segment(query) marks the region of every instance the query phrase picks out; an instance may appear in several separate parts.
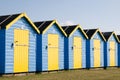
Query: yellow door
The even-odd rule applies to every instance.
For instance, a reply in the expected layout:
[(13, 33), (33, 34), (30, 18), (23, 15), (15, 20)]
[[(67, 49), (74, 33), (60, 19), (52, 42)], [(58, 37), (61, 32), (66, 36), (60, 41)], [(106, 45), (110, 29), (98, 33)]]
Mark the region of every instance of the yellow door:
[(58, 46), (59, 42), (58, 39), (58, 35), (56, 34), (48, 34), (48, 70), (58, 70), (59, 67), (58, 66), (59, 62), (58, 64)]
[(110, 41), (110, 66), (115, 66), (115, 42), (114, 41)]
[(28, 70), (28, 48), (29, 44), (28, 46), (29, 42), (29, 31), (26, 30), (16, 29), (14, 31), (14, 71), (15, 73), (20, 72), (27, 72)]
[(94, 41), (94, 67), (100, 67), (100, 40), (96, 39)]
[(73, 43), (74, 47), (73, 45), (74, 53), (74, 57), (73, 59), (74, 63), (73, 61), (74, 65), (74, 68), (81, 68), (82, 66), (82, 43), (81, 45), (82, 41), (80, 37), (74, 37), (74, 43), (73, 41), (74, 45)]

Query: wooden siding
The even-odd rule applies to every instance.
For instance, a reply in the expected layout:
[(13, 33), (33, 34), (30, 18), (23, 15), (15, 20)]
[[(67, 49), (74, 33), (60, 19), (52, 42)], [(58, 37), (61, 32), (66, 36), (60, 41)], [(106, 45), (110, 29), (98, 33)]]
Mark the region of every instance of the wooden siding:
[(69, 54), (69, 41), (68, 37), (64, 37), (64, 68), (65, 70), (69, 69), (69, 61), (70, 61), (68, 56)]
[[(73, 39), (75, 36), (83, 38), (82, 39), (82, 68), (86, 68), (86, 38), (85, 37), (80, 30), (76, 30), (70, 37), (69, 36), (67, 40), (65, 37), (65, 44), (64, 45), (66, 49), (68, 46), (68, 50), (67, 48), (68, 52), (67, 50), (64, 54), (66, 54), (66, 60), (65, 58), (66, 61), (64, 62), (68, 64), (65, 65), (65, 68), (69, 69), (73, 69)], [(67, 43), (69, 44), (66, 44)], [(67, 61), (68, 61), (69, 62), (67, 62)]]
[(89, 69), (90, 67), (91, 62), (90, 59), (90, 55), (91, 45), (90, 47), (91, 44), (89, 39), (87, 39), (86, 42), (86, 68)]
[(36, 43), (36, 56), (37, 54), (36, 59), (36, 70), (37, 72), (42, 71), (42, 59), (43, 61), (42, 52), (42, 43), (43, 45), (42, 40), (42, 36), (44, 35), (40, 34), (38, 36), (37, 34)]
[(107, 50), (108, 46), (107, 42), (104, 42), (104, 67), (106, 68), (108, 63), (107, 62), (107, 58), (108, 48)]
[(22, 29), (22, 28), (26, 30), (29, 30), (30, 31), (29, 36), (29, 62), (27, 63), (29, 63), (28, 67), (29, 65), (28, 70), (29, 72), (33, 72), (36, 71), (36, 52), (35, 54), (36, 50), (36, 32), (28, 22), (25, 18), (22, 18), (19, 20), (14, 24), (7, 30), (6, 31), (6, 36), (5, 34), (6, 38), (6, 41), (5, 39), (6, 44), (5, 47), (6, 45), (5, 50), (6, 48), (5, 58), (6, 62), (5, 60), (5, 73), (13, 73), (13, 68), (14, 60), (13, 56), (14, 58), (14, 44), (13, 46), (14, 40), (14, 29), (17, 28)]
[(94, 39), (99, 39), (100, 41), (101, 46), (99, 47), (101, 48), (100, 51), (100, 59), (101, 63), (100, 61), (100, 67), (103, 67), (104, 65), (104, 47), (103, 49), (104, 45), (104, 41), (98, 32), (94, 35), (93, 39), (90, 40), (90, 43), (89, 41), (87, 45), (90, 45), (90, 50), (88, 51), (91, 51), (86, 54), (90, 54), (90, 60), (89, 64), (87, 63), (89, 65), (91, 66), (88, 66), (89, 68), (92, 67), (91, 68), (94, 67), (94, 54), (93, 47), (94, 49), (93, 43)]
[(118, 54), (118, 42), (117, 42), (115, 37), (114, 36), (113, 34), (109, 40), (108, 42), (107, 40), (105, 47), (106, 51), (105, 54), (107, 54), (106, 59), (106, 64), (107, 62), (106, 66), (110, 66), (110, 54), (109, 56), (110, 52), (109, 50), (110, 48), (110, 41), (115, 41), (115, 66), (118, 66), (118, 56), (117, 58)]
[(118, 57), (117, 55), (118, 61), (118, 67), (120, 67), (120, 42), (118, 45)]
[(37, 70), (42, 71), (48, 71), (48, 34), (58, 34), (59, 36), (59, 40), (58, 38), (59, 42), (59, 54), (58, 52), (59, 56), (59, 70), (65, 69), (64, 68), (64, 35), (63, 34), (59, 29), (56, 24), (52, 25), (46, 32), (47, 33), (45, 33), (41, 35), (41, 34), (37, 36), (37, 44), (38, 42), (41, 43), (37, 45), (37, 54), (40, 54), (38, 55), (37, 56), (37, 60), (41, 60), (42, 61), (37, 61)]
[(5, 72), (5, 30), (3, 29), (1, 30), (0, 31), (0, 72), (1, 74)]

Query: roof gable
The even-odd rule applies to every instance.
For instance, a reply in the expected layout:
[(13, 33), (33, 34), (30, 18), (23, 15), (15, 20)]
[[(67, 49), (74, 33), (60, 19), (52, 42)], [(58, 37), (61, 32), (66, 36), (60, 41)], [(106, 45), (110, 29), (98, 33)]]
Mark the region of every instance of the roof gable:
[(66, 36), (67, 36), (67, 35), (62, 28), (58, 23), (56, 20), (49, 20), (51, 21), (46, 21), (34, 22), (34, 23), (38, 28), (41, 34), (43, 34), (54, 24), (56, 24), (62, 33)]
[(104, 41), (106, 41), (106, 40), (103, 35), (99, 30), (100, 29), (86, 29), (84, 30), (87, 35), (89, 39), (92, 39), (97, 32), (99, 33)]
[(0, 16), (0, 27), (6, 29), (8, 29), (16, 22), (21, 18), (24, 17), (32, 26), (38, 33), (40, 33), (38, 29), (27, 16), (25, 13), (22, 13), (18, 14), (14, 14), (10, 15)]
[(73, 25), (69, 26), (62, 26), (63, 30), (65, 31), (68, 36), (70, 36), (70, 35), (74, 30), (77, 26), (78, 25)]
[(91, 38), (97, 30), (98, 29), (85, 29), (84, 31), (87, 35), (90, 40)]
[(102, 33), (106, 40), (108, 40), (112, 34), (112, 32), (102, 32)]
[(62, 26), (63, 29), (69, 37), (70, 36), (78, 29), (80, 30), (87, 40), (88, 38), (88, 37), (81, 27), (79, 26), (81, 25), (71, 25), (69, 26)]
[(112, 36), (112, 34), (119, 43), (119, 39), (117, 35), (113, 32), (102, 32), (102, 33), (106, 39), (107, 42)]

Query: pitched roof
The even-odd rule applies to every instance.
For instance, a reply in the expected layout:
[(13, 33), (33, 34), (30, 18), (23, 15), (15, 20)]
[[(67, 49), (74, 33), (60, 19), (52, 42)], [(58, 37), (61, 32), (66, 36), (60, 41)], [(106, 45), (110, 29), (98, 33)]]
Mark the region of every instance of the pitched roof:
[(72, 32), (73, 30), (74, 32), (74, 29), (78, 26), (76, 25), (71, 25), (69, 26), (62, 26), (63, 30), (67, 33), (68, 37)]
[(50, 20), (48, 21), (44, 21), (34, 22), (34, 23), (37, 27), (42, 35), (43, 34), (44, 34), (48, 28), (49, 28), (54, 24), (56, 24), (58, 27), (66, 37), (67, 35), (61, 27), (56, 20)]
[(45, 21), (35, 22), (33, 23), (37, 26), (41, 33), (54, 21), (52, 20), (48, 21)]
[(95, 33), (98, 29), (85, 29), (84, 31), (87, 35), (90, 40), (91, 38)]
[(119, 43), (119, 37), (113, 32), (102, 32), (102, 33), (106, 39), (107, 42), (113, 34), (114, 36)]
[(16, 14), (6, 15), (0, 16), (0, 26), (2, 30), (2, 28), (4, 29), (8, 29), (8, 28), (12, 26), (10, 25), (12, 25), (18, 20), (23, 17), (27, 20), (34, 29), (39, 33), (40, 33), (38, 29), (29, 18), (30, 17), (26, 17), (28, 16), (24, 13), (18, 13), (20, 14)]
[(12, 21), (21, 14), (11, 14), (13, 15), (8, 15), (0, 16), (0, 24), (1, 28), (5, 28), (7, 24), (8, 24)]
[(102, 32), (103, 35), (106, 39), (107, 41), (109, 39), (113, 32)]
[(63, 30), (65, 31), (68, 36), (68, 37), (72, 35), (77, 29), (80, 29), (81, 33), (82, 32), (86, 39), (88, 39), (88, 37), (81, 27), (79, 26), (81, 25), (68, 25), (70, 26), (66, 25), (68, 26), (62, 26)]
[(86, 29), (84, 30), (87, 35), (89, 39), (92, 39), (94, 35), (95, 35), (98, 31), (105, 42), (106, 40), (103, 35), (100, 31), (99, 29)]

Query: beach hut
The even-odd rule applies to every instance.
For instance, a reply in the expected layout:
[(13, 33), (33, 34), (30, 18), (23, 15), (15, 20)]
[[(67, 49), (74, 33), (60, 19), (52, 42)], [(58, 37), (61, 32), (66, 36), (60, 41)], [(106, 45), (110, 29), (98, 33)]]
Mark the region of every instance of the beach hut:
[(38, 34), (37, 37), (37, 44), (36, 42), (37, 46), (36, 44), (37, 48), (37, 52), (36, 50), (37, 55), (36, 58), (37, 56), (36, 64), (37, 66), (36, 67), (37, 71), (46, 71), (59, 70), (63, 70), (64, 68), (64, 37), (68, 36), (66, 34), (59, 24), (56, 20), (48, 20), (50, 21), (46, 21), (36, 22), (34, 23), (38, 28), (40, 32), (39, 36)]
[(64, 65), (65, 69), (73, 69), (86, 68), (86, 39), (88, 38), (86, 34), (80, 26), (81, 25), (72, 25), (68, 26), (62, 26), (62, 27), (67, 34), (67, 37), (65, 37), (64, 42), (64, 62), (65, 60)]
[(105, 55), (105, 60), (104, 63), (105, 61), (105, 66), (108, 67), (118, 66), (118, 46), (119, 40), (117, 36), (114, 32), (102, 32), (106, 40), (105, 45), (104, 43)]
[(39, 32), (40, 33), (38, 29), (37, 28), (27, 16), (25, 13), (21, 13), (19, 14), (15, 14), (0, 16), (0, 74), (14, 73), (29, 72), (35, 72), (36, 70), (36, 36)]
[(85, 30), (84, 30), (88, 37), (89, 38), (86, 42), (86, 66), (88, 69), (91, 68), (97, 68), (105, 66), (104, 65), (104, 50), (103, 46), (104, 48), (104, 43), (105, 39), (103, 35), (102, 34), (99, 29), (87, 29)]

